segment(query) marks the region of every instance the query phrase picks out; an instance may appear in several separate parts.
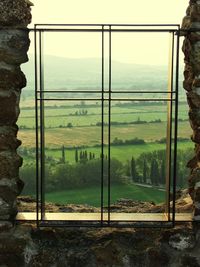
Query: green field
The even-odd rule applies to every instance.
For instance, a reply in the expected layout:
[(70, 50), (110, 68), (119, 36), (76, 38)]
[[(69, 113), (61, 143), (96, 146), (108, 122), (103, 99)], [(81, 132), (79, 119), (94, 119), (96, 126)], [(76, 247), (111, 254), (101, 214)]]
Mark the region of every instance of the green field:
[[(47, 128), (51, 127), (53, 128), (63, 126), (67, 126), (68, 123), (72, 123), (73, 126), (93, 126), (97, 123), (101, 121), (101, 107), (99, 102), (94, 108), (94, 105), (86, 105), (90, 103), (87, 103), (82, 106), (60, 106), (52, 106), (54, 107), (47, 106), (45, 109), (45, 125)], [(147, 121), (148, 122), (160, 119), (161, 121), (166, 122), (167, 120), (167, 105), (161, 103), (153, 104), (140, 105), (134, 103), (130, 103), (124, 106), (123, 105), (119, 106), (114, 105), (111, 109), (111, 121), (114, 122), (130, 123), (138, 120), (138, 118), (143, 121)], [(29, 109), (22, 109), (18, 123), (23, 126), (30, 128), (35, 127), (34, 108)], [(184, 120), (188, 118), (186, 104), (184, 103), (180, 103), (179, 108), (179, 118)], [(106, 123), (108, 120), (108, 111), (105, 106), (104, 115), (104, 119)], [(86, 111), (88, 112), (84, 115), (80, 113)]]
[[(132, 157), (137, 158), (143, 153), (147, 153), (152, 152), (156, 150), (165, 150), (166, 148), (166, 144), (152, 143), (147, 143), (143, 145), (129, 145), (115, 146), (111, 146), (111, 158), (115, 158), (124, 163), (132, 158)], [(45, 154), (47, 158), (47, 163), (48, 161), (48, 157), (50, 157), (54, 160), (59, 161), (62, 157), (62, 152), (61, 147), (59, 147), (52, 149), (48, 148), (45, 150)], [(73, 164), (75, 163), (75, 149), (69, 149), (65, 148), (65, 161), (70, 163)], [(100, 158), (101, 151), (101, 147), (85, 147), (81, 149), (78, 149), (78, 152), (87, 150), (88, 156), (90, 152), (95, 154), (95, 158)], [(178, 150), (184, 150), (189, 149), (193, 150), (193, 144), (189, 141), (184, 141), (182, 142), (178, 142)], [(26, 165), (34, 161), (35, 159), (35, 155), (36, 154), (32, 153), (32, 156), (26, 157), (24, 159), (24, 165)], [(108, 156), (108, 148), (106, 145), (104, 148), (104, 154)]]
[[(50, 169), (51, 177), (49, 190), (46, 194), (46, 200), (51, 202), (63, 204), (69, 203), (80, 204), (86, 204), (98, 207), (100, 206), (100, 185), (95, 187), (86, 186), (81, 188), (71, 187), (71, 190), (65, 190), (60, 186), (55, 192), (55, 186), (59, 185), (60, 180), (64, 179), (65, 189), (68, 189), (70, 181), (75, 181), (78, 176), (77, 173), (67, 184), (65, 174), (59, 175), (55, 180), (55, 174), (59, 169), (60, 164), (67, 165), (66, 163), (77, 170), (78, 166), (75, 157), (76, 150), (78, 150), (79, 158), (78, 164), (82, 164), (80, 160), (80, 151), (87, 151), (88, 158), (87, 159), (89, 164), (89, 154), (95, 154), (95, 159), (99, 159), (101, 155), (102, 128), (100, 123), (102, 119), (100, 102), (90, 104), (86, 102), (81, 105), (79, 103), (68, 105), (63, 101), (63, 106), (57, 106), (58, 102), (51, 106), (46, 106), (45, 111), (45, 150), (46, 162)], [(128, 104), (113, 102), (111, 110), (111, 129), (110, 134), (111, 144), (116, 138), (123, 141), (132, 140), (136, 138), (142, 139), (145, 144), (111, 145), (111, 159), (117, 158), (119, 167), (121, 163), (122, 177), (126, 176), (127, 170), (130, 165), (132, 156), (137, 162), (138, 174), (141, 178), (143, 174), (141, 164), (139, 166), (140, 156), (143, 153), (149, 153), (166, 149), (166, 143), (159, 143), (159, 140), (166, 138), (167, 128), (167, 105), (162, 103), (135, 103), (131, 102)], [(30, 175), (35, 180), (34, 168), (35, 156), (35, 127), (34, 108), (30, 106), (29, 108), (22, 108), (20, 118), (18, 123), (20, 130), (17, 137), (22, 141), (22, 147), (27, 149), (26, 154), (21, 153), (24, 159), (25, 181), (30, 181)], [(165, 192), (159, 190), (155, 187), (149, 188), (127, 183), (121, 183), (120, 185), (116, 184), (111, 185), (111, 202), (113, 203), (122, 198), (145, 201), (153, 201), (157, 203), (164, 202), (165, 198)], [(187, 171), (185, 167), (187, 160), (184, 158), (191, 154), (186, 151), (189, 148), (192, 152), (194, 145), (189, 140), (192, 131), (189, 124), (186, 103), (180, 103), (179, 108), (178, 137), (188, 139), (187, 141), (178, 141), (178, 151), (184, 151), (183, 156), (178, 153), (179, 167), (179, 174), (183, 179), (182, 186), (186, 185), (187, 175)], [(108, 155), (108, 140), (109, 130), (107, 125), (108, 119), (108, 110), (105, 105), (104, 114), (104, 156)], [(150, 176), (152, 156), (153, 157), (151, 153), (147, 163), (147, 169)], [(158, 164), (159, 174), (161, 171), (161, 159), (154, 158)], [(104, 188), (105, 193), (104, 198), (106, 207), (107, 199), (106, 193), (108, 188)], [(63, 152), (62, 147), (64, 147), (65, 161), (63, 161)], [(90, 169), (86, 176), (89, 177)], [(98, 177), (96, 174), (92, 177)], [(180, 179), (178, 176), (180, 188)]]
[[(62, 204), (84, 204), (91, 205), (96, 207), (100, 207), (100, 187), (93, 187), (89, 188), (77, 189), (71, 190), (58, 192), (46, 193), (46, 201)], [(165, 192), (154, 188), (147, 188), (135, 185), (113, 185), (111, 189), (111, 202), (112, 204), (121, 198), (136, 200), (147, 201), (151, 202), (152, 201), (156, 203), (164, 202), (165, 198)], [(104, 206), (107, 206), (107, 197), (105, 194), (104, 201)], [(104, 188), (104, 192), (107, 192), (107, 188)]]
[[(45, 131), (45, 143), (46, 147), (51, 148), (57, 148), (63, 145), (67, 147), (89, 146), (100, 145), (101, 141), (101, 127), (95, 126), (88, 126), (86, 127), (58, 128), (47, 128)], [(115, 137), (124, 140), (132, 139), (137, 137), (143, 139), (147, 142), (154, 142), (163, 138), (166, 137), (166, 125), (165, 121), (160, 123), (154, 123), (142, 124), (134, 125), (136, 124), (111, 126), (111, 141), (113, 141)], [(21, 129), (18, 134), (19, 138), (23, 141), (23, 146), (28, 147), (35, 147), (35, 131), (32, 129)], [(184, 121), (178, 123), (178, 136), (184, 138), (189, 138), (192, 132), (188, 123), (190, 122)], [(108, 138), (108, 130), (105, 126), (104, 137), (104, 142), (106, 145)]]
[[(101, 127), (96, 125), (97, 123), (101, 123), (101, 108), (98, 102), (96, 108), (94, 104), (87, 105), (85, 104), (81, 106), (77, 104), (71, 105), (55, 106), (47, 106), (45, 109), (45, 146), (48, 148), (57, 148), (63, 145), (67, 147), (92, 146), (101, 144)], [(126, 105), (122, 104), (112, 106), (111, 119), (111, 123), (119, 123), (117, 124), (111, 124), (111, 143), (116, 137), (120, 139), (125, 140), (136, 138), (144, 139), (147, 142), (154, 142), (166, 137), (167, 123), (167, 106), (162, 103), (140, 104), (131, 102)], [(23, 147), (35, 147), (35, 128), (34, 108), (30, 107), (29, 109), (22, 109), (18, 123), (20, 128), (19, 137), (23, 142)], [(178, 129), (178, 137), (189, 138), (192, 132), (187, 117), (188, 117), (187, 112), (186, 103), (180, 103), (179, 108), (179, 118)], [(108, 144), (108, 128), (106, 124), (104, 127), (104, 143)], [(108, 119), (108, 115), (107, 108), (105, 108), (104, 115), (104, 122), (107, 123)], [(67, 127), (69, 123), (72, 127)]]
[[(111, 146), (111, 158), (115, 158), (122, 162), (126, 162), (126, 161), (131, 159), (133, 155), (136, 159), (140, 154), (145, 153), (151, 152), (157, 150), (161, 150), (166, 149), (166, 144), (150, 143), (146, 143), (148, 144), (140, 145), (129, 145), (115, 146)], [(46, 155), (58, 160), (62, 157), (62, 153), (60, 148), (59, 150), (53, 149), (49, 149), (47, 150), (46, 151)], [(65, 160), (71, 163), (75, 163), (75, 149), (66, 149), (65, 152)], [(101, 151), (101, 147), (87, 147), (85, 148), (77, 150), (80, 152), (82, 150), (87, 150), (87, 153), (91, 153), (90, 152), (95, 154), (96, 158), (100, 158)], [(192, 143), (188, 141), (189, 142), (179, 142), (178, 145), (178, 149), (183, 150), (184, 150), (188, 148), (192, 148)], [(105, 147), (104, 150), (105, 155), (109, 154), (108, 153), (108, 147)]]

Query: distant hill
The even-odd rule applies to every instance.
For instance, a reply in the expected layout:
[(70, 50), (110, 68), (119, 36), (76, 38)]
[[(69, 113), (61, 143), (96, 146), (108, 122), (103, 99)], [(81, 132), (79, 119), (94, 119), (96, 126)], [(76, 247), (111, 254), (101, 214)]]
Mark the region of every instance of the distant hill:
[[(101, 89), (101, 59), (95, 58), (83, 58), (79, 59), (71, 58), (65, 58), (53, 56), (45, 56), (44, 61), (44, 72), (45, 88), (46, 90), (77, 89)], [(167, 90), (168, 71), (167, 66), (144, 65), (136, 64), (129, 64), (113, 61), (112, 64), (112, 88), (117, 89), (130, 90), (128, 89), (141, 90)], [(33, 57), (31, 54), (29, 62), (23, 65), (22, 68), (27, 77), (28, 83), (25, 94), (30, 94), (30, 90), (32, 91), (34, 87), (34, 62)], [(108, 87), (108, 60), (105, 60), (105, 88)], [(182, 81), (180, 85), (182, 87)]]

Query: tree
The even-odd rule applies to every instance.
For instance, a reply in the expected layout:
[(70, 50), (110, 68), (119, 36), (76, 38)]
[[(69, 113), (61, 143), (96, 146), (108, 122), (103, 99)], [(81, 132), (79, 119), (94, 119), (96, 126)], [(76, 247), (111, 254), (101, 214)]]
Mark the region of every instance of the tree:
[(150, 176), (151, 182), (153, 185), (158, 185), (159, 179), (159, 175), (158, 164), (156, 160), (157, 159), (152, 159), (151, 166)]
[(88, 158), (87, 149), (86, 151), (85, 149), (84, 156), (84, 158), (87, 162)]
[(79, 157), (80, 161), (81, 162), (83, 158), (83, 153), (81, 149)]
[(151, 163), (150, 172), (150, 176), (151, 184), (155, 184), (155, 181), (154, 176), (155, 178), (154, 173), (154, 160), (152, 160)]
[(70, 121), (67, 125), (67, 128), (72, 128), (73, 126), (71, 122)]
[(158, 163), (156, 159), (153, 161), (155, 161), (154, 165), (154, 169), (155, 181), (155, 185), (158, 185), (159, 183), (159, 172)]
[(160, 177), (159, 182), (161, 184), (165, 184), (166, 172), (165, 160), (163, 158), (162, 160), (160, 170), (160, 175), (159, 179)]
[(75, 162), (78, 163), (78, 149), (75, 149)]
[(147, 165), (146, 158), (144, 158), (143, 163), (143, 182), (146, 183), (147, 179)]
[(125, 170), (125, 175), (129, 177), (131, 176), (131, 170), (130, 165), (130, 161), (127, 161), (126, 165), (124, 166), (126, 167)]
[(132, 157), (131, 162), (131, 176), (133, 181), (136, 182), (138, 181), (138, 177), (136, 169), (136, 163), (134, 157)]
[(176, 174), (177, 180), (177, 185), (181, 188), (183, 188), (184, 184), (183, 175), (184, 177), (183, 172), (181, 169), (181, 165), (179, 161), (177, 161), (176, 166), (176, 172), (177, 176)]
[(81, 151), (80, 154), (80, 163), (86, 163), (88, 161), (88, 157), (86, 149), (85, 151)]
[(65, 163), (65, 149), (64, 144), (61, 149), (62, 153), (62, 157), (61, 160), (62, 163)]

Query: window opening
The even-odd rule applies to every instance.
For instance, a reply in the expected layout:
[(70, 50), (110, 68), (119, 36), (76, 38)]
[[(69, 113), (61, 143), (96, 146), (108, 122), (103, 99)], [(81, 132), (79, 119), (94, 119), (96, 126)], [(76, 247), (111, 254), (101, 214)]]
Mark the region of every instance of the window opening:
[[(37, 202), (36, 213), (18, 213), (18, 220), (29, 219), (36, 220), (39, 226), (154, 226), (164, 227), (173, 226), (178, 217), (175, 211), (176, 180), (177, 131), (178, 109), (178, 85), (179, 63), (179, 25), (75, 25), (37, 24), (34, 29), (35, 63), (35, 108), (36, 130), (36, 196)], [(126, 197), (122, 197), (121, 202), (122, 207), (117, 209), (113, 204), (116, 191), (121, 197), (124, 193), (120, 192), (123, 184), (128, 185), (134, 184), (140, 186), (158, 186), (161, 182), (159, 177), (155, 178), (159, 163), (155, 160), (148, 163), (144, 155), (142, 164), (143, 173), (137, 176), (134, 157), (130, 158), (128, 165), (115, 159), (116, 147), (122, 154), (125, 144), (131, 144), (134, 152), (134, 144), (145, 142), (137, 136), (131, 140), (130, 136), (126, 139), (116, 136), (121, 128), (121, 136), (130, 129), (137, 128), (137, 125), (144, 124), (143, 131), (148, 131), (148, 124), (140, 117), (141, 105), (150, 112), (151, 107), (157, 103), (161, 112), (166, 115), (166, 121), (158, 131), (165, 132), (163, 139), (166, 146), (163, 152), (158, 152), (157, 159), (164, 153), (163, 160), (159, 162), (163, 169), (164, 181), (165, 186), (163, 195), (165, 204), (164, 209), (158, 213), (149, 208), (148, 212), (134, 211), (134, 200), (131, 204), (133, 208), (128, 210)], [(135, 86), (123, 88), (123, 77), (118, 77), (117, 64), (112, 58), (123, 51), (123, 42), (120, 43), (122, 48), (116, 43), (123, 39), (126, 46), (129, 37), (137, 39), (141, 33), (158, 39), (161, 34), (169, 37), (169, 51), (162, 51), (169, 54), (168, 67), (168, 74), (166, 78), (165, 90), (161, 89), (148, 90), (148, 88), (139, 89)], [(67, 177), (63, 182), (63, 189), (68, 185), (69, 189), (75, 184), (76, 174), (76, 166), (80, 167), (79, 172), (83, 174), (82, 180), (77, 180), (77, 188), (81, 189), (80, 182), (95, 184), (95, 187), (87, 188), (94, 191), (91, 197), (96, 206), (92, 209), (85, 207), (86, 212), (80, 211), (70, 211), (70, 207), (62, 212), (52, 212), (48, 207), (46, 199), (49, 188), (49, 178), (56, 182), (57, 173), (50, 173), (49, 167), (51, 163), (49, 146), (48, 135), (54, 128), (50, 121), (51, 115), (55, 124), (55, 138), (56, 138), (56, 128), (60, 127), (66, 139), (72, 134), (74, 143), (67, 147), (61, 144), (61, 161), (52, 163), (59, 165), (60, 176)], [(53, 84), (53, 73), (46, 62), (45, 53), (49, 44), (49, 38), (53, 35), (61, 41), (63, 36), (77, 48), (82, 49), (91, 49), (92, 45), (97, 45), (98, 59), (92, 73), (86, 77), (85, 72), (87, 65), (79, 66), (71, 61), (71, 68), (78, 69), (77, 75), (70, 80), (70, 68), (65, 69), (69, 82), (64, 89)], [(120, 113), (120, 107), (131, 109), (135, 108), (138, 119), (130, 123), (119, 123)], [(92, 137), (94, 146), (78, 145), (79, 139), (88, 132), (94, 130)], [(62, 112), (68, 112), (65, 116), (72, 119), (64, 126), (55, 121), (60, 115), (55, 106), (59, 106)], [(91, 127), (84, 127), (84, 121), (87, 121), (88, 107), (94, 112), (90, 115), (96, 117), (95, 128), (91, 121)], [(75, 160), (74, 166), (69, 165), (66, 156), (66, 151), (74, 152)], [(146, 179), (145, 168), (154, 173), (150, 182)], [(83, 86), (79, 83), (80, 89), (76, 86), (79, 74), (84, 82)], [(128, 175), (121, 175), (119, 165), (124, 169), (126, 165)], [(46, 83), (47, 75), (51, 76), (52, 86)], [(140, 51), (129, 51), (131, 56)], [(98, 151), (99, 155), (97, 159), (94, 151)], [(81, 199), (81, 190), (77, 191)], [(143, 76), (143, 70), (141, 69), (141, 80)], [(90, 175), (90, 181), (82, 181), (87, 179)], [(129, 75), (134, 78), (134, 72)], [(95, 170), (93, 177), (90, 173)], [(77, 131), (70, 131), (76, 127)], [(65, 192), (71, 194), (73, 190)], [(124, 211), (122, 205), (126, 206)], [(78, 131), (82, 127), (82, 132)], [(87, 168), (89, 162), (91, 166)], [(131, 115), (127, 113), (127, 117)]]

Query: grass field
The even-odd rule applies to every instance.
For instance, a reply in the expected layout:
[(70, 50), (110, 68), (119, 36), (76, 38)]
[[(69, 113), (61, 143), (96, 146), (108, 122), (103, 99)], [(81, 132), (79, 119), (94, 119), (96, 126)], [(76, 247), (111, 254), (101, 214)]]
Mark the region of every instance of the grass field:
[[(51, 108), (47, 106), (45, 109), (45, 127), (54, 127), (65, 126), (69, 123), (72, 123), (73, 126), (85, 126), (96, 125), (96, 123), (101, 121), (101, 107), (98, 102), (97, 107), (86, 105), (82, 107), (72, 106), (67, 105), (64, 107), (55, 106)], [(127, 123), (135, 121), (140, 120), (149, 122), (159, 118), (162, 122), (167, 120), (167, 105), (159, 103), (152, 105), (139, 105), (131, 102), (128, 106), (112, 106), (111, 113), (111, 122), (125, 122)], [(30, 128), (35, 127), (34, 110), (33, 108), (31, 109), (22, 109), (18, 123), (23, 126)], [(188, 119), (186, 104), (181, 103), (179, 106), (179, 119)], [(108, 110), (106, 106), (103, 114), (105, 114), (104, 118), (105, 122), (108, 121)], [(81, 112), (87, 110), (87, 115), (80, 115)]]
[[(93, 146), (101, 143), (101, 127), (95, 126), (87, 126), (85, 127), (59, 128), (47, 128), (45, 131), (45, 141), (46, 147), (51, 148), (60, 147), (63, 145), (67, 147), (86, 146)], [(132, 125), (119, 125), (111, 127), (111, 142), (116, 137), (123, 140), (130, 139), (137, 137), (144, 140), (148, 142), (153, 142), (162, 138), (166, 137), (166, 122), (160, 123), (155, 123)], [(30, 147), (35, 147), (35, 131), (31, 129), (30, 130), (26, 129), (25, 130), (21, 129), (18, 134), (19, 138), (23, 141), (23, 146)], [(189, 122), (185, 121), (178, 123), (178, 137), (189, 138), (192, 132), (189, 125)], [(104, 133), (105, 145), (107, 142), (108, 130), (106, 126), (104, 129)]]
[[(145, 153), (152, 152), (156, 150), (159, 150), (166, 149), (166, 145), (164, 144), (152, 143), (146, 143), (148, 144), (140, 145), (131, 145), (115, 146), (111, 146), (111, 158), (115, 158), (122, 162), (126, 162), (126, 161), (131, 159), (132, 156), (136, 158), (140, 156), (140, 154)], [(49, 156), (53, 157), (55, 159), (60, 159), (62, 156), (61, 148), (60, 150), (47, 149), (49, 150), (46, 150), (46, 155)], [(73, 163), (75, 162), (75, 150), (73, 149), (68, 150), (66, 149), (65, 151), (66, 161), (70, 161), (68, 162)], [(82, 149), (83, 150), (87, 150), (87, 153), (94, 153), (97, 158), (99, 158), (101, 153), (101, 148), (99, 147), (89, 147)], [(179, 142), (178, 145), (178, 149), (180, 149), (184, 150), (188, 148), (192, 148), (192, 143), (188, 141), (189, 142)], [(106, 146), (103, 153), (108, 154), (107, 147)], [(81, 149), (77, 150), (81, 151)]]
[[(45, 155), (57, 160), (62, 159), (62, 146), (65, 146), (65, 158), (67, 162), (75, 163), (75, 147), (85, 147), (77, 150), (87, 150), (87, 153), (94, 153), (96, 158), (99, 158), (101, 153), (101, 147), (97, 147), (101, 142), (101, 127), (95, 124), (101, 121), (101, 108), (98, 102), (96, 107), (87, 104), (82, 107), (78, 106), (68, 105), (63, 101), (63, 107), (57, 106), (46, 107), (45, 112)], [(124, 163), (132, 157), (137, 158), (143, 153), (154, 152), (152, 151), (166, 149), (166, 144), (161, 144), (155, 141), (166, 138), (167, 126), (167, 105), (159, 103), (147, 104), (131, 103), (128, 105), (112, 106), (111, 122), (117, 122), (122, 124), (115, 125), (111, 125), (111, 142), (116, 138), (123, 140), (123, 141), (137, 138), (145, 140), (146, 144), (134, 145), (111, 146), (111, 158), (115, 158)], [(46, 200), (51, 202), (63, 204), (71, 203), (78, 204), (86, 204), (98, 207), (100, 206), (100, 186), (98, 187), (93, 187), (56, 192), (46, 193)], [(153, 201), (156, 203), (164, 202), (166, 193), (154, 188), (147, 188), (130, 184), (125, 184), (121, 185), (111, 185), (111, 204), (122, 198), (145, 201)], [(22, 109), (18, 124), (21, 127), (17, 137), (23, 142), (22, 147), (35, 148), (35, 129), (34, 108)], [(192, 132), (189, 123), (186, 119), (188, 118), (186, 104), (182, 102), (179, 106), (179, 119), (184, 120), (178, 122), (178, 136), (184, 138), (189, 138)], [(178, 149), (184, 150), (188, 148), (193, 148), (192, 142), (188, 141), (178, 142)], [(28, 157), (24, 157), (24, 165), (34, 162), (34, 153)], [(108, 127), (104, 125), (104, 144), (108, 143)], [(104, 115), (104, 121), (108, 122), (108, 110), (105, 106)], [(105, 201), (104, 205), (107, 206), (107, 195), (106, 197), (107, 188), (104, 188), (105, 195), (104, 196)], [(147, 122), (138, 124), (128, 123), (138, 121), (138, 120)], [(104, 153), (108, 155), (107, 146), (105, 144)], [(72, 123), (72, 127), (66, 127), (68, 123)], [(155, 120), (161, 120), (161, 122), (155, 122)], [(48, 163), (48, 157), (46, 162)]]
[[(148, 144), (140, 145), (129, 145), (115, 146), (111, 146), (111, 158), (115, 158), (124, 163), (128, 160), (130, 160), (132, 157), (137, 158), (143, 153), (147, 153), (152, 152), (156, 150), (162, 150), (166, 149), (166, 144), (152, 143), (146, 143)], [(62, 154), (61, 147), (59, 147), (55, 149), (46, 149), (45, 153), (47, 157), (51, 157), (55, 160), (60, 160), (62, 156)], [(101, 151), (101, 147), (86, 147), (82, 149), (78, 149), (79, 154), (81, 150), (87, 150), (88, 156), (90, 152), (95, 154), (95, 158), (100, 158)], [(70, 163), (75, 163), (75, 149), (67, 149), (66, 147), (65, 152), (65, 160)], [(184, 150), (189, 148), (192, 150), (194, 146), (193, 145), (191, 141), (185, 142), (178, 142), (178, 150)], [(33, 154), (33, 157), (24, 157), (23, 165), (27, 165), (35, 160), (35, 154)], [(104, 149), (104, 154), (108, 156), (108, 148), (106, 145)]]
[[(77, 189), (65, 191), (49, 193), (46, 194), (46, 201), (51, 202), (62, 204), (85, 204), (94, 206), (99, 207), (100, 205), (100, 186), (98, 187), (93, 187), (89, 188)], [(111, 190), (111, 203), (115, 202), (121, 198), (125, 198), (134, 200), (139, 201), (137, 200), (146, 201), (152, 201), (156, 203), (164, 202), (165, 198), (165, 192), (154, 188), (147, 188), (135, 185), (112, 185)], [(104, 201), (104, 205), (107, 206), (107, 197), (105, 194)], [(104, 192), (106, 192), (108, 188), (104, 188)]]

